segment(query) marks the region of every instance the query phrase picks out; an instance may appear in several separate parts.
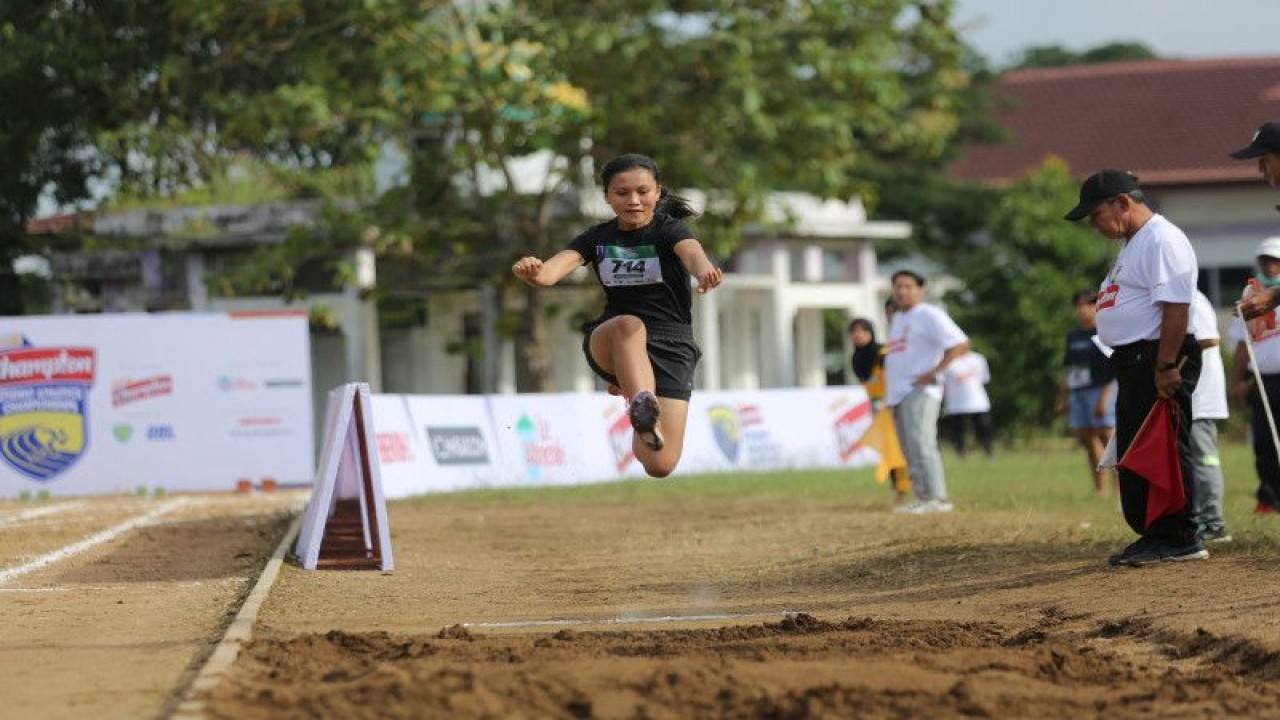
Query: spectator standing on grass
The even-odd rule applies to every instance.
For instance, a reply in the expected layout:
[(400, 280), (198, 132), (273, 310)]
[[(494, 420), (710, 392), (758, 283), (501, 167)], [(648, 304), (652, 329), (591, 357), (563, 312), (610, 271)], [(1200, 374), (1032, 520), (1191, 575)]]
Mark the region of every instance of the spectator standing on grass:
[(1218, 421), (1228, 418), (1229, 412), (1224, 366), (1220, 350), (1220, 335), (1217, 325), (1217, 316), (1209, 299), (1201, 291), (1195, 290), (1190, 308), (1190, 323), (1201, 350), (1201, 372), (1192, 397), (1192, 421), (1190, 433), (1195, 493), (1191, 511), (1199, 539), (1204, 542), (1229, 542), (1232, 538), (1225, 526), (1222, 508), (1224, 482), (1218, 447)]
[(584, 326), (583, 351), (590, 368), (628, 401), (628, 415), (634, 430), (633, 451), (649, 475), (662, 478), (673, 472), (681, 457), (695, 369), (701, 354), (692, 333), (691, 278), (697, 281), (697, 293), (707, 293), (722, 282), (722, 271), (714, 265), (683, 219), (695, 214), (687, 202), (661, 185), (657, 163), (644, 155), (628, 154), (610, 160), (601, 170), (605, 199), (617, 217), (588, 229), (546, 261), (529, 255), (513, 263), (513, 274), (534, 288), (552, 287), (581, 265), (590, 264), (606, 295), (603, 315)]
[(893, 410), (894, 423), (907, 459), (916, 500), (894, 508), (897, 513), (926, 514), (952, 511), (953, 505), (949, 499), (942, 461), (938, 446), (937, 431), (942, 395), (941, 377), (950, 363), (969, 350), (968, 337), (941, 307), (923, 302), (925, 278), (913, 271), (901, 270), (892, 275), (893, 299), (898, 309), (891, 321), (885, 361), (886, 379), (886, 402)]
[(1098, 294), (1095, 290), (1083, 289), (1073, 294), (1073, 307), (1078, 326), (1069, 332), (1066, 338), (1064, 361), (1064, 375), (1058, 411), (1067, 413), (1068, 426), (1075, 432), (1078, 442), (1085, 449), (1095, 492), (1099, 496), (1106, 495), (1108, 470), (1100, 467), (1104, 451), (1114, 431), (1115, 421), (1115, 376), (1110, 363), (1096, 339), (1096, 303)]
[(1191, 518), (1190, 506), (1195, 506), (1194, 471), (1190, 448), (1191, 395), (1200, 374), (1200, 346), (1189, 328), (1189, 310), (1198, 275), (1196, 255), (1186, 235), (1169, 220), (1149, 209), (1137, 177), (1123, 170), (1105, 169), (1087, 178), (1081, 185), (1078, 204), (1064, 216), (1069, 222), (1088, 218), (1091, 227), (1102, 236), (1121, 242), (1119, 252), (1099, 291), (1096, 322), (1100, 341), (1112, 349), (1111, 361), (1117, 377), (1116, 422), (1116, 451), (1122, 459), (1158, 398), (1172, 398), (1176, 405), (1176, 441), (1187, 506), (1146, 523), (1148, 481), (1130, 470), (1118, 468), (1120, 499), (1124, 518), (1140, 538), (1108, 559), (1111, 565), (1139, 566), (1157, 562), (1201, 560), (1208, 557)]
[[(1247, 405), (1250, 411), (1250, 424), (1256, 471), (1259, 482), (1254, 513), (1260, 515), (1274, 514), (1280, 506), (1280, 463), (1261, 393), (1265, 392), (1273, 415), (1280, 410), (1280, 309), (1274, 308), (1261, 317), (1247, 322), (1238, 317), (1233, 319), (1228, 335), (1235, 347), (1231, 377), (1231, 398), (1238, 403)], [(1255, 277), (1262, 290), (1261, 294), (1280, 286), (1280, 236), (1262, 240), (1255, 253), (1259, 272)], [(1249, 331), (1258, 372), (1262, 377), (1263, 388), (1257, 387), (1245, 341), (1245, 331)]]
[(972, 427), (974, 438), (986, 456), (991, 457), (994, 451), (994, 428), (991, 416), (991, 402), (985, 386), (991, 381), (989, 365), (984, 355), (972, 350), (953, 359), (944, 372), (944, 391), (941, 427), (942, 433), (961, 457), (966, 453), (968, 429)]
[[(873, 324), (867, 318), (854, 318), (848, 327), (851, 342), (854, 348), (851, 360), (851, 365), (855, 376), (863, 385), (878, 421), (882, 411), (889, 412), (884, 406), (885, 390), (884, 359), (887, 349), (877, 341)], [(906, 467), (891, 467), (889, 471), (889, 481), (895, 493), (895, 502), (900, 503), (904, 502), (911, 490), (910, 476)], [(885, 305), (886, 317), (891, 319), (894, 311), (893, 303), (890, 299)], [(887, 423), (892, 423), (891, 415), (886, 415)], [(897, 443), (896, 431), (891, 439)]]
[[(1262, 124), (1254, 133), (1248, 145), (1231, 153), (1232, 157), (1242, 160), (1255, 159), (1262, 178), (1273, 188), (1280, 188), (1280, 122), (1270, 121)], [(1280, 285), (1264, 287), (1264, 292), (1256, 293), (1240, 301), (1239, 311), (1247, 319), (1263, 316), (1280, 306)]]
[(877, 341), (873, 324), (869, 319), (860, 317), (852, 320), (847, 327), (853, 350), (851, 357), (851, 367), (856, 378), (863, 385), (874, 408), (878, 408), (883, 403), (885, 386), (884, 379), (883, 359), (885, 347)]

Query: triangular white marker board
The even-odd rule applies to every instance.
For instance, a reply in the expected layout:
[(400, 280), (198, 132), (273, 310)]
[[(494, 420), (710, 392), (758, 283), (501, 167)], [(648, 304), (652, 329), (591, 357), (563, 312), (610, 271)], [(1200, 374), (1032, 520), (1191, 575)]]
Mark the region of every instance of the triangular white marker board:
[(366, 383), (349, 383), (329, 391), (323, 444), (311, 496), (305, 509), (294, 552), (304, 569), (335, 568), (393, 570), (393, 560), (385, 501), (381, 484), (380, 467), (374, 430), (369, 387)]

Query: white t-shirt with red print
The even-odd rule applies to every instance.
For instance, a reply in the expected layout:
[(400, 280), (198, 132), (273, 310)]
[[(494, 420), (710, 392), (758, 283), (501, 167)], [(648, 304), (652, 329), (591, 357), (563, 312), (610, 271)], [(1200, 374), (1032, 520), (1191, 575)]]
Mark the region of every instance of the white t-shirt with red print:
[[(968, 342), (968, 337), (941, 307), (926, 303), (919, 303), (910, 309), (895, 313), (890, 325), (884, 365), (886, 378), (886, 405), (897, 406), (912, 391), (916, 378), (934, 369), (947, 349)], [(937, 379), (925, 389), (939, 401), (942, 397), (941, 378)]]
[(991, 411), (991, 401), (984, 387), (991, 380), (988, 362), (982, 354), (970, 351), (950, 361), (944, 373), (944, 394), (942, 415), (981, 413)]
[(1100, 287), (1096, 321), (1099, 338), (1106, 345), (1114, 348), (1135, 342), (1159, 339), (1163, 303), (1190, 303), (1197, 283), (1198, 266), (1193, 248), (1183, 232), (1160, 214), (1155, 214), (1121, 249), (1110, 272)]
[[(1251, 335), (1258, 371), (1267, 375), (1280, 373), (1280, 307), (1266, 315), (1247, 322), (1252, 331)], [(1228, 331), (1228, 338), (1233, 348), (1239, 348), (1240, 343), (1244, 342), (1246, 323), (1238, 316), (1234, 316)], [(1249, 362), (1249, 368), (1253, 370), (1253, 363)], [(1238, 349), (1239, 352), (1248, 352), (1244, 349)]]

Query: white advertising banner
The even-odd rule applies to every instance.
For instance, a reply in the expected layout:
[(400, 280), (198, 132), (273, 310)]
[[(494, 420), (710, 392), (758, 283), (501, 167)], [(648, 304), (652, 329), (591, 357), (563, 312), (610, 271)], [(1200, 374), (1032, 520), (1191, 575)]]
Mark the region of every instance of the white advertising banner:
[[(602, 476), (592, 473), (593, 465), (586, 460), (592, 450), (598, 450), (606, 441), (603, 422), (595, 419), (595, 414), (583, 418), (572, 393), (559, 394), (527, 394), (491, 396), (490, 405), (501, 455), (506, 461), (501, 468), (501, 484), (524, 486), (574, 484), (611, 479), (617, 475)], [(602, 469), (595, 465), (595, 473)]]
[(376, 446), (380, 463), (383, 486), (388, 497), (402, 497), (429, 491), (424, 480), (429, 476), (427, 468), (428, 451), (409, 414), (407, 395), (373, 394), (371, 400)]
[[(632, 452), (632, 432), (622, 399), (601, 392), (488, 396), (374, 396), (374, 414), (387, 497), (402, 497), (427, 492), (485, 487), (577, 484), (646, 476)], [(871, 423), (871, 406), (862, 387), (852, 386), (814, 389), (696, 392), (690, 405), (684, 451), (677, 474), (866, 466), (878, 461), (874, 451), (858, 444)]]
[[(501, 484), (502, 466), (499, 444), (495, 436), (487, 398), (479, 395), (405, 395), (408, 419), (414, 435), (415, 447), (421, 448), (410, 467), (383, 475), (384, 489), (389, 497), (403, 497), (420, 493), (495, 486)], [(385, 427), (375, 405), (375, 427), (380, 434)]]
[(234, 489), (240, 479), (257, 483), (269, 478), (280, 484), (309, 483), (314, 469), (309, 338), (305, 313), (240, 317), (222, 314), (173, 314), (0, 317), (0, 497), (43, 494), (60, 495), (127, 492), (140, 488), (197, 491)]
[(680, 472), (721, 472), (742, 469), (758, 471), (781, 469), (824, 468), (864, 465), (876, 461), (875, 452), (857, 446), (857, 442), (871, 424), (871, 406), (862, 386), (842, 387), (737, 391), (703, 391), (693, 395)]

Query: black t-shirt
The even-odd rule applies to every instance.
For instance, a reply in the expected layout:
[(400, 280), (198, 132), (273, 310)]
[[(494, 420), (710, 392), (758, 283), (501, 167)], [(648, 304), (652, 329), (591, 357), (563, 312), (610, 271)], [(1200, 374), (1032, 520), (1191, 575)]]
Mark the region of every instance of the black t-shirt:
[(695, 237), (685, 222), (658, 211), (649, 225), (635, 230), (621, 231), (615, 219), (592, 227), (573, 239), (568, 247), (578, 252), (592, 268), (605, 291), (606, 305), (600, 321), (623, 314), (635, 315), (646, 322), (692, 323), (690, 275), (674, 251), (675, 243)]
[(1115, 377), (1110, 361), (1091, 339), (1097, 330), (1078, 328), (1070, 331), (1067, 336), (1064, 364), (1066, 369), (1068, 388), (1073, 389), (1088, 387), (1099, 387), (1110, 383)]

